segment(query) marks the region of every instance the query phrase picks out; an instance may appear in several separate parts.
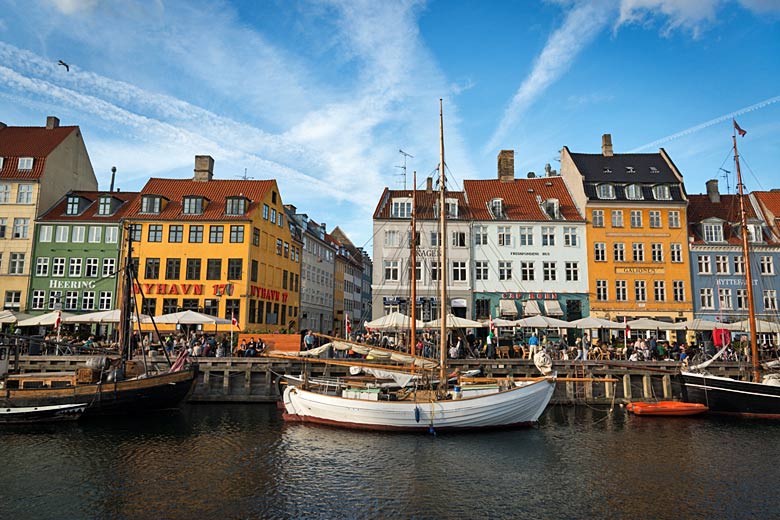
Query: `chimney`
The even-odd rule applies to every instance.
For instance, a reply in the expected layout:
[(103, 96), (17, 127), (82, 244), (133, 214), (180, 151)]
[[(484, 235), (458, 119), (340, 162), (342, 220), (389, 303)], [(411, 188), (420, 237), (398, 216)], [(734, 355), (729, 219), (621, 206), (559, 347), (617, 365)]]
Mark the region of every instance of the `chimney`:
[(602, 155), (606, 157), (610, 157), (614, 155), (611, 137), (611, 134), (603, 134), (602, 139)]
[(0, 130), (1, 130), (7, 127), (7, 125), (3, 122), (0, 121)]
[(426, 193), (431, 193), (433, 188), (432, 189), (433, 181), (432, 177), (427, 177), (426, 180)]
[(501, 150), (498, 155), (498, 179), (502, 182), (510, 182), (514, 181), (514, 150)]
[(288, 203), (283, 206), (292, 213), (295, 214), (297, 210), (296, 206), (293, 205)]
[(59, 127), (60, 122), (59, 118), (58, 118), (54, 116), (48, 116), (47, 118), (46, 129), (51, 130)]
[(718, 186), (718, 179), (710, 179), (706, 183), (707, 194), (709, 198), (711, 203), (720, 203), (720, 196)]
[(213, 179), (213, 175), (214, 159), (210, 156), (206, 155), (195, 156), (194, 181), (207, 182)]
[(110, 186), (110, 192), (113, 192), (114, 190), (115, 176), (117, 169), (115, 166), (112, 166), (111, 171), (112, 172)]

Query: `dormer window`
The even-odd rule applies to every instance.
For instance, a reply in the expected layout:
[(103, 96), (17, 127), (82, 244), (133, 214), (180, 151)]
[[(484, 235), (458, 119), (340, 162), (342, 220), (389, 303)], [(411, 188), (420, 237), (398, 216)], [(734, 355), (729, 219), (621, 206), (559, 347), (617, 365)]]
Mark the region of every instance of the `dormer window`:
[(649, 169), (651, 174), (655, 174), (659, 173), (659, 169), (658, 168), (654, 166), (650, 166), (650, 168)]
[(243, 197), (228, 197), (226, 200), (226, 204), (225, 215), (243, 215), (246, 211), (247, 203), (247, 199)]
[(626, 173), (628, 174), (632, 174), (636, 173), (635, 170), (636, 169), (632, 166), (627, 166), (626, 169)]
[(612, 174), (612, 169), (608, 168), (604, 168), (603, 171), (603, 173), (608, 175), (611, 174)]
[(99, 201), (98, 210), (98, 215), (110, 215), (112, 212), (112, 198), (107, 196), (103, 196), (105, 197), (100, 197)]
[(4, 164), (4, 157), (0, 157), (0, 169), (1, 171)]
[(22, 171), (27, 170), (32, 170), (33, 166), (33, 158), (31, 157), (20, 157), (18, 161), (18, 170)]
[(411, 199), (405, 198), (397, 198), (392, 201), (392, 210), (391, 216), (395, 218), (410, 218), (411, 216), (412, 206)]
[(761, 225), (753, 224), (749, 224), (747, 227), (748, 235), (748, 241), (754, 243), (758, 242), (762, 242), (763, 238)]
[(452, 218), (458, 218), (458, 201), (455, 199), (445, 200), (447, 215), (447, 217)]
[(641, 185), (637, 184), (631, 184), (626, 186), (625, 190), (626, 198), (630, 200), (640, 200), (643, 198), (642, 189)]
[(66, 211), (66, 215), (77, 215), (79, 212), (80, 202), (80, 198), (76, 196), (69, 196), (67, 199)]
[(204, 204), (203, 197), (197, 196), (188, 196), (183, 198), (182, 207), (182, 214), (188, 214), (199, 215), (203, 213)]
[(656, 200), (671, 200), (671, 196), (670, 189), (668, 185), (657, 185), (653, 187), (653, 195)]
[(705, 242), (723, 242), (723, 227), (721, 223), (717, 223), (707, 224), (703, 224), (704, 238)]
[(141, 200), (141, 212), (146, 213), (159, 214), (161, 210), (161, 196), (157, 195), (144, 195)]
[(597, 187), (597, 192), (598, 198), (603, 199), (615, 199), (615, 192), (613, 184), (599, 184)]
[(499, 198), (490, 200), (490, 208), (492, 213), (494, 217), (499, 218), (503, 217), (503, 199)]

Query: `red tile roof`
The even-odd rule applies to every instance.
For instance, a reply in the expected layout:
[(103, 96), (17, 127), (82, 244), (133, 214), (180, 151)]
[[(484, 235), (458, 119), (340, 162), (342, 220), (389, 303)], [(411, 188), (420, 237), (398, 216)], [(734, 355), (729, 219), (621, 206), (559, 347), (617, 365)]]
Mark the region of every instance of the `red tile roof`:
[[(78, 130), (78, 126), (62, 126), (50, 129), (43, 127), (8, 127), (0, 129), (0, 157), (5, 158), (0, 173), (0, 179), (39, 179), (43, 173), (46, 157), (71, 133)], [(34, 157), (32, 170), (18, 170), (18, 161), (20, 157)]]
[(771, 215), (767, 215), (768, 218), (773, 219), (780, 217), (780, 191), (755, 191), (751, 193), (753, 194)]
[[(384, 219), (395, 218), (391, 216), (392, 208), (392, 200), (395, 198), (412, 198), (412, 191), (415, 191), (416, 203), (416, 218), (419, 220), (432, 220), (436, 218), (433, 208), (439, 204), (439, 191), (433, 191), (429, 192), (425, 190), (392, 190), (385, 188), (374, 214), (373, 219)], [(464, 192), (460, 191), (448, 191), (446, 197), (449, 199), (455, 198), (458, 202), (458, 219), (468, 219), (470, 214), (469, 209)]]
[[(50, 209), (37, 220), (41, 222), (62, 221), (84, 221), (117, 222), (127, 215), (132, 202), (139, 194), (138, 192), (111, 192), (89, 191), (72, 191), (64, 196)], [(77, 215), (66, 215), (67, 201), (70, 195), (76, 195), (92, 202), (83, 212)], [(110, 196), (123, 202), (112, 215), (97, 215), (99, 204), (99, 200), (101, 196)]]
[[(689, 236), (694, 237), (694, 243), (704, 243), (700, 223), (709, 218), (715, 218), (723, 220), (731, 225), (724, 225), (724, 238), (730, 245), (737, 245), (741, 244), (740, 230), (738, 226), (740, 222), (740, 207), (738, 195), (720, 194), (720, 202), (716, 203), (711, 201), (709, 195), (689, 195), (689, 202), (687, 210), (687, 219), (689, 227)], [(748, 198), (746, 196), (745, 201), (746, 219), (753, 220), (759, 218)]]
[[(247, 216), (261, 207), (263, 199), (269, 190), (277, 186), (274, 180), (222, 180), (196, 181), (189, 179), (173, 179), (151, 178), (141, 191), (140, 196), (132, 202), (129, 213), (143, 220), (224, 220), (228, 219), (245, 220)], [(168, 201), (159, 214), (141, 213), (141, 197), (145, 195), (159, 195)], [(182, 214), (182, 201), (185, 196), (201, 196), (208, 199), (202, 214)], [(225, 215), (226, 198), (241, 196), (248, 198), (250, 203), (246, 213), (242, 215)]]
[(503, 182), (498, 179), (484, 180), (465, 180), (464, 184), (473, 220), (495, 220), (489, 208), (490, 201), (497, 198), (504, 199), (502, 204), (507, 220), (528, 221), (550, 221), (549, 217), (540, 206), (537, 196), (543, 201), (550, 199), (558, 199), (561, 216), (568, 221), (584, 221), (576, 207), (562, 178), (556, 176), (526, 179), (516, 179), (511, 182)]

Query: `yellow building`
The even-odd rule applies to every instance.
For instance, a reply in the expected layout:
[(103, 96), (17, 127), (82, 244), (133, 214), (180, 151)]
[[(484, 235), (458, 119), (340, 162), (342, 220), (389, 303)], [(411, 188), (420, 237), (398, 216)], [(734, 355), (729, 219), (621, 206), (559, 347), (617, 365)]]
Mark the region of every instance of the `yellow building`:
[[(133, 255), (138, 263), (138, 280), (135, 293), (143, 293), (142, 313), (160, 315), (189, 309), (228, 319), (235, 318), (238, 323), (236, 330), (261, 332), (270, 331), (295, 330), (298, 324), (301, 242), (293, 236), (286, 221), (282, 199), (275, 180), (213, 180), (213, 159), (209, 156), (196, 156), (194, 179), (150, 179), (141, 192), (126, 222), (134, 241)], [(218, 330), (229, 331), (232, 326), (224, 325)]]
[(681, 321), (691, 318), (693, 312), (688, 251), (686, 210), (688, 202), (681, 174), (663, 149), (658, 153), (613, 154), (610, 134), (604, 134), (601, 154), (572, 153), (565, 146), (561, 153), (561, 173), (577, 205), (586, 216), (587, 225), (589, 289), (591, 315), (618, 321), (647, 318), (670, 322)]
[(16, 311), (26, 310), (27, 294), (32, 266), (32, 248), (35, 235), (34, 230), (35, 219), (46, 211), (70, 190), (97, 190), (97, 181), (80, 130), (78, 126), (60, 126), (58, 118), (49, 116), (45, 127), (12, 127), (0, 122), (0, 289), (3, 299), (3, 308)]

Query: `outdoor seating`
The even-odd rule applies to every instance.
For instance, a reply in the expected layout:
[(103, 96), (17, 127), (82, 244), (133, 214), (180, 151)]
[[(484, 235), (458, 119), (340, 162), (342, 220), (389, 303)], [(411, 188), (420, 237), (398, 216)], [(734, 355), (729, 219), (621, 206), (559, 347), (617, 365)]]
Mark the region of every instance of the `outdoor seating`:
[(507, 346), (500, 346), (498, 347), (497, 348), (497, 357), (500, 359), (509, 359), (509, 347)]

